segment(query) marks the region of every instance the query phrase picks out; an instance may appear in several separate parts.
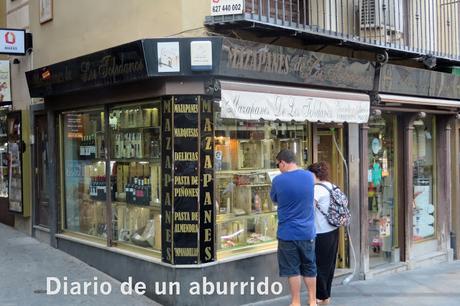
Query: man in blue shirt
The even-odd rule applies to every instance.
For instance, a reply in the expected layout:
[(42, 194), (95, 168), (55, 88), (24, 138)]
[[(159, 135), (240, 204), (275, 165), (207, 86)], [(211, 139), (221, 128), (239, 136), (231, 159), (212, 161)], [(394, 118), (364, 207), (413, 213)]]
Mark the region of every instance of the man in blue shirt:
[(288, 277), (288, 281), (290, 288), (292, 301), (291, 306), (301, 306), (300, 299), (301, 278), (304, 282), (308, 289), (309, 301), (310, 306), (316, 305), (316, 271), (315, 248), (315, 240), (316, 234), (314, 216), (314, 177), (311, 172), (298, 168), (295, 155), (292, 151), (285, 149), (279, 152), (276, 158), (277, 165), (281, 173), (273, 179), (270, 195), (273, 201), (278, 204), (278, 260), (280, 277)]

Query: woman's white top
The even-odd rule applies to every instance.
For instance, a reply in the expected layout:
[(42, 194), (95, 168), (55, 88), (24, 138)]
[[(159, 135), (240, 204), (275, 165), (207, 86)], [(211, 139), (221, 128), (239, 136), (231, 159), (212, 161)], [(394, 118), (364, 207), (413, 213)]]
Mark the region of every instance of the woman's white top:
[[(320, 206), (321, 211), (327, 214), (330, 203), (330, 192), (323, 186), (319, 185), (315, 185), (314, 190), (314, 199), (316, 203), (317, 201), (319, 208)], [(315, 220), (316, 230), (317, 234), (325, 233), (333, 231), (338, 228), (329, 224), (326, 218), (317, 208), (315, 202)], [(332, 183), (323, 181), (325, 182), (320, 182), (325, 185), (332, 190)]]

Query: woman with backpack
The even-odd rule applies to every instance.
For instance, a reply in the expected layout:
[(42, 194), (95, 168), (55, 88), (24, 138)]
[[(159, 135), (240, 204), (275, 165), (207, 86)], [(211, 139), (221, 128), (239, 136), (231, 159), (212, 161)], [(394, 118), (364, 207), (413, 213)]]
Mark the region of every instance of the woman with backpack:
[(307, 168), (315, 175), (314, 201), (315, 199), (315, 222), (317, 235), (316, 237), (315, 246), (317, 269), (317, 283), (316, 296), (318, 305), (330, 304), (331, 287), (335, 269), (338, 249), (338, 244), (339, 232), (338, 227), (331, 225), (327, 219), (327, 215), (331, 201), (331, 193), (334, 187), (329, 180), (329, 167), (327, 163), (323, 161), (321, 162), (312, 164)]

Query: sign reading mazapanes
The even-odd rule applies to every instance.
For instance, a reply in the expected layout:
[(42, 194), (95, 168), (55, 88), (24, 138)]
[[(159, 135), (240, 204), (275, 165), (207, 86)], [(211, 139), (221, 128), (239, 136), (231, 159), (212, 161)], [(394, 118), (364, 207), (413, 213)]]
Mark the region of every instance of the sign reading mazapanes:
[(241, 14), (243, 13), (244, 5), (243, 0), (211, 0), (211, 16), (230, 15), (237, 14)]

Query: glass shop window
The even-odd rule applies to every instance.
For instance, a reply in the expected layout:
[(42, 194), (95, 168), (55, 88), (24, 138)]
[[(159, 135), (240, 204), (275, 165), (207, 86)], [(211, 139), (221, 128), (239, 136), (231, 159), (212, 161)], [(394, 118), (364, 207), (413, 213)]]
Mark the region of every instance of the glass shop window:
[(373, 267), (390, 262), (396, 257), (395, 249), (398, 245), (397, 198), (395, 195), (397, 191), (395, 171), (397, 167), (396, 153), (397, 135), (395, 131), (396, 120), (396, 116), (390, 115), (384, 115), (381, 117), (375, 118), (369, 121), (368, 156), (369, 163), (368, 168), (368, 240), (370, 266)]
[(215, 186), (217, 221), (217, 249), (221, 251), (237, 252), (241, 250), (252, 250), (269, 245), (268, 243), (276, 241), (277, 223), (277, 205), (271, 201), (269, 196), (272, 178), (279, 173), (274, 159), (281, 149), (286, 148), (293, 150), (297, 155), (297, 159), (299, 167), (305, 167), (308, 159), (309, 136), (310, 134), (309, 125), (302, 123), (247, 121), (221, 118), (219, 113), (215, 114), (215, 165), (216, 187)]
[(102, 238), (107, 238), (106, 209), (106, 192), (114, 192), (106, 184), (106, 168), (104, 158), (105, 145), (104, 140), (104, 110), (92, 110), (90, 111), (79, 111), (63, 113), (61, 117), (63, 125), (62, 135), (63, 141), (63, 159), (64, 209), (65, 229)]
[(161, 240), (160, 169), (161, 154), (160, 119), (160, 102), (137, 105), (121, 106), (112, 108), (109, 114), (109, 119), (111, 143), (111, 163), (114, 175), (112, 182), (114, 189), (112, 204), (112, 216), (114, 239), (117, 243), (151, 249), (161, 250)]
[(413, 144), (413, 198), (413, 240), (417, 241), (434, 238), (436, 230), (436, 194), (435, 189), (436, 183), (435, 179), (436, 175), (436, 150), (435, 127), (435, 120), (433, 116), (428, 116), (425, 118), (414, 121)]

